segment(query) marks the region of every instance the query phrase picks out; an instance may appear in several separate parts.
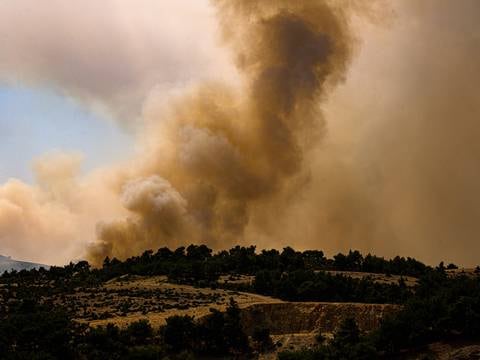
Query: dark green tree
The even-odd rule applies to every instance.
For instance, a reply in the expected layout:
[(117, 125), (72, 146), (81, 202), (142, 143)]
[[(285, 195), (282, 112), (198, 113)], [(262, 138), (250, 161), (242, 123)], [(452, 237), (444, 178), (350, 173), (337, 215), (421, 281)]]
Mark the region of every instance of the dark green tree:
[(193, 349), (194, 345), (194, 339), (197, 335), (196, 330), (196, 325), (194, 322), (192, 317), (188, 316), (175, 316), (167, 318), (165, 327), (164, 328), (164, 340), (166, 344), (172, 351), (177, 353), (182, 351), (189, 350)]

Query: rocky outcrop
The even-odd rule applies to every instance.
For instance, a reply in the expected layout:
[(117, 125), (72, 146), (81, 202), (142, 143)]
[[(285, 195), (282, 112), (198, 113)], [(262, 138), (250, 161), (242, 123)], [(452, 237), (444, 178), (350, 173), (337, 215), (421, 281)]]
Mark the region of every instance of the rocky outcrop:
[(381, 304), (344, 303), (292, 302), (284, 302), (282, 303), (274, 303), (254, 304), (242, 309), (242, 324), (246, 332), (251, 335), (256, 327), (262, 326), (268, 328), (272, 335), (277, 335), (297, 333), (306, 333), (317, 331), (324, 333), (334, 332), (342, 320), (348, 317), (354, 317), (361, 331), (371, 331), (378, 327), (382, 318), (386, 315), (397, 312), (401, 307), (397, 305)]

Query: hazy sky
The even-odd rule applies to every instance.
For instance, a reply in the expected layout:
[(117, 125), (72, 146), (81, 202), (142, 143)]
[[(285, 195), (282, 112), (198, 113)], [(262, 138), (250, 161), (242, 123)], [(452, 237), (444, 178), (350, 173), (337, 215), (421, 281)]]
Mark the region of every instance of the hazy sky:
[(218, 248), (253, 243), (261, 247), (321, 248), (330, 253), (354, 248), (387, 256), (414, 256), (433, 264), (443, 259), (473, 266), (478, 263), (480, 224), (480, 142), (480, 70), (480, 2), (475, 0), (293, 1), (153, 0), (51, 0), (47, 6), (35, 0), (2, 0), (0, 8), (0, 253), (47, 263), (61, 263), (84, 256), (92, 246), (99, 255), (129, 256), (145, 247), (174, 246), (186, 241), (206, 242)]

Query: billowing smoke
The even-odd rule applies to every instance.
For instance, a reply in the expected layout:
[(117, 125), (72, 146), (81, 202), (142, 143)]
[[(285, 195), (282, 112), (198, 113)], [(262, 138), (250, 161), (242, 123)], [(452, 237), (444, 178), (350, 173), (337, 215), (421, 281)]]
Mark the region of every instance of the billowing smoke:
[(79, 180), (79, 173), (82, 156), (75, 153), (70, 154), (56, 152), (44, 156), (36, 160), (33, 167), (38, 184), (33, 186), (13, 178), (0, 186), (0, 236), (1, 252), (25, 259), (31, 259), (49, 264), (67, 261), (83, 253), (88, 234), (94, 232), (97, 219), (126, 214), (117, 201), (116, 184), (116, 176), (107, 172), (99, 171)]
[(455, 2), (441, 1), (407, 1), (397, 8), (400, 32), (380, 36), (378, 46), (384, 46), (384, 64), (378, 59), (374, 60), (376, 85), (389, 91), (384, 94), (378, 88), (378, 101), (368, 115), (370, 119), (359, 147), (357, 161), (364, 164), (364, 178), (370, 182), (370, 197), (381, 215), (381, 222), (389, 226), (389, 235), (375, 241), (374, 248), (391, 253), (400, 252), (414, 252), (416, 256), (433, 263), (445, 258), (471, 265), (478, 264), (480, 226), (478, 219), (480, 212), (480, 143), (480, 88), (480, 27), (475, 15), (480, 13), (480, 2), (472, 0)]
[[(146, 95), (154, 86), (169, 87), (202, 79), (206, 74), (221, 73), (223, 53), (215, 46), (215, 21), (212, 10), (207, 5), (208, 0), (183, 0), (173, 1), (139, 0), (134, 3), (115, 0), (98, 1), (94, 0), (75, 1), (67, 3), (61, 0), (53, 0), (47, 5), (30, 0), (7, 0), (0, 3), (0, 82), (16, 85), (43, 86), (47, 85), (59, 92), (78, 100), (99, 112), (109, 115), (130, 125), (141, 115), (141, 106)], [(177, 19), (188, 19), (187, 27)]]
[(149, 142), (152, 146), (146, 150), (148, 159), (136, 171), (137, 178), (125, 184), (122, 196), (125, 206), (132, 212), (127, 220), (101, 224), (98, 229), (100, 243), (92, 247), (91, 252), (99, 260), (107, 256), (125, 256), (133, 250), (192, 242), (206, 242), (218, 248), (244, 241), (245, 230), (258, 208), (273, 202), (287, 207), (289, 193), (300, 191), (302, 182), (309, 171), (304, 161), (313, 143), (321, 138), (324, 124), (319, 106), (329, 90), (343, 79), (352, 55), (353, 40), (348, 29), (345, 9), (325, 2), (311, 1), (216, 1), (224, 41), (233, 50), (235, 61), (243, 80), (243, 87), (233, 90), (222, 85), (210, 84), (198, 87), (188, 96), (182, 96), (174, 101), (164, 113), (158, 112), (157, 106), (151, 104), (152, 114), (147, 111)]
[[(122, 163), (79, 177), (80, 155), (55, 154), (39, 160), (34, 167), (38, 184), (31, 186), (14, 179), (0, 186), (0, 249), (35, 261), (60, 262), (79, 256), (96, 234), (97, 239), (88, 246), (88, 258), (99, 264), (106, 255), (124, 258), (150, 248), (200, 243), (223, 249), (237, 243), (269, 247), (321, 248), (330, 253), (355, 248), (387, 256), (399, 254), (434, 263), (443, 259), (470, 265), (477, 263), (480, 204), (479, 171), (480, 103), (478, 0), (368, 1), (290, 1), (216, 0), (211, 8), (192, 0), (172, 8), (165, 2), (138, 0), (134, 8), (127, 2), (85, 0), (76, 4), (83, 10), (74, 12), (57, 1), (47, 10), (37, 6), (24, 13), (33, 0), (5, 0), (0, 5), (0, 80), (10, 83), (49, 85), (87, 104), (101, 105), (123, 121), (142, 113), (138, 155)], [(177, 9), (192, 9), (180, 28), (168, 22), (183, 12)], [(102, 22), (102, 30), (92, 36), (81, 29), (97, 29), (90, 24)], [(22, 31), (10, 31), (13, 23), (28, 22)], [(214, 45), (214, 33), (220, 34), (223, 50)], [(106, 15), (102, 21), (89, 15)], [(214, 26), (213, 10), (219, 27)]]

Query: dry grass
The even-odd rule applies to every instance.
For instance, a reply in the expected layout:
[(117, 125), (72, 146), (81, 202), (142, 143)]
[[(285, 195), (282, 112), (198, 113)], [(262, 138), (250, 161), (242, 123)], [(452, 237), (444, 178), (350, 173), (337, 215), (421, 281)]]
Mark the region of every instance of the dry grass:
[(361, 279), (368, 278), (375, 282), (379, 283), (388, 284), (397, 284), (402, 279), (403, 279), (407, 287), (412, 287), (416, 285), (419, 279), (410, 276), (390, 275), (375, 273), (360, 272), (346, 271), (335, 271), (331, 270), (326, 272), (332, 275), (341, 275), (349, 277), (356, 279)]
[(154, 328), (163, 325), (168, 317), (176, 315), (188, 315), (197, 318), (207, 315), (211, 308), (224, 310), (232, 296), (241, 308), (252, 304), (261, 303), (278, 302), (278, 300), (259, 295), (219, 289), (214, 290), (207, 288), (196, 288), (192, 286), (168, 283), (165, 276), (140, 277), (136, 276), (123, 276), (112, 280), (97, 288), (84, 288), (78, 289), (72, 294), (57, 296), (53, 303), (65, 305), (73, 313), (76, 320), (82, 322), (86, 322), (93, 326), (104, 325), (108, 323), (113, 323), (120, 326), (124, 326), (136, 320), (145, 319), (149, 320)]
[(459, 268), (457, 269), (450, 269), (446, 270), (446, 271), (448, 275), (453, 277), (456, 276), (460, 276), (465, 275), (471, 277), (476, 277), (480, 275), (478, 272), (476, 272), (475, 268)]
[(226, 284), (245, 285), (250, 285), (254, 282), (255, 276), (249, 275), (223, 275), (219, 277), (218, 282), (220, 284)]
[[(326, 270), (325, 272), (334, 275), (340, 275), (353, 278), (358, 279), (368, 278), (375, 282), (379, 283), (388, 284), (397, 284), (402, 279), (403, 279), (407, 287), (412, 287), (416, 285), (419, 279), (411, 276), (389, 275), (384, 274), (363, 272), (345, 271)], [(246, 275), (224, 275), (219, 278), (219, 284), (242, 284), (249, 285), (253, 283), (255, 277)], [(474, 269), (471, 269), (472, 274)]]

